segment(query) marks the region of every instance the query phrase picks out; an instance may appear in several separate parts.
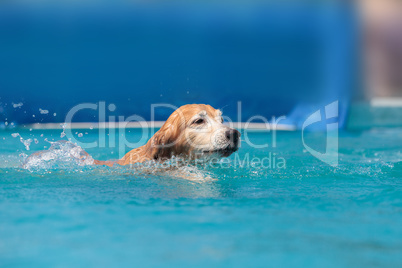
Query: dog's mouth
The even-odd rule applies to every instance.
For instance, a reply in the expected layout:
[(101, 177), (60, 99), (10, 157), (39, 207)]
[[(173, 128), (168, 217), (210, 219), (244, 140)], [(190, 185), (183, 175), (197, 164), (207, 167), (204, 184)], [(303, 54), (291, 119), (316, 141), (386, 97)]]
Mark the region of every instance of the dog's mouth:
[(230, 155), (238, 150), (238, 147), (236, 146), (230, 147), (232, 146), (229, 146), (225, 148), (221, 148), (212, 150), (204, 150), (203, 153), (208, 154), (218, 154), (224, 157), (226, 157), (230, 156)]

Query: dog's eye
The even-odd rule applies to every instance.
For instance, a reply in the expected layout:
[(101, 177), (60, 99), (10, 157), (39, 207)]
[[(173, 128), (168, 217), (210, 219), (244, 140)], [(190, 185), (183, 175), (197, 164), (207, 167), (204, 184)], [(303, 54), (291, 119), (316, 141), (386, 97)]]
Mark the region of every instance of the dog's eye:
[(224, 119), (222, 117), (221, 119), (221, 123), (224, 123)]
[(200, 118), (198, 119), (197, 119), (192, 123), (194, 124), (198, 124), (196, 125), (203, 124), (204, 123), (204, 119)]

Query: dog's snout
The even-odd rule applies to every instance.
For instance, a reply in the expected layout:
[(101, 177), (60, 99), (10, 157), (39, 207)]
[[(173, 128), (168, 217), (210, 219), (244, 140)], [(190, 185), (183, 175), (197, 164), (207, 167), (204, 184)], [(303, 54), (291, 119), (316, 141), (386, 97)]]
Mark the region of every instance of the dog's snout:
[(227, 139), (231, 141), (235, 144), (237, 144), (240, 136), (240, 132), (234, 129), (228, 129), (230, 130), (226, 130), (225, 134)]

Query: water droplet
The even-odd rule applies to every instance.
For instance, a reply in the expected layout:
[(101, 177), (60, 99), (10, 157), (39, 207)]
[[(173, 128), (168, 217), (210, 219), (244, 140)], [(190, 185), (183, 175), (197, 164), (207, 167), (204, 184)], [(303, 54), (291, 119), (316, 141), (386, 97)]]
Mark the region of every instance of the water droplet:
[(43, 114), (48, 114), (49, 112), (50, 111), (46, 110), (39, 108), (40, 113)]
[(22, 104), (24, 103), (20, 102), (16, 104), (14, 103), (12, 103), (13, 107), (16, 108), (20, 108), (24, 105)]

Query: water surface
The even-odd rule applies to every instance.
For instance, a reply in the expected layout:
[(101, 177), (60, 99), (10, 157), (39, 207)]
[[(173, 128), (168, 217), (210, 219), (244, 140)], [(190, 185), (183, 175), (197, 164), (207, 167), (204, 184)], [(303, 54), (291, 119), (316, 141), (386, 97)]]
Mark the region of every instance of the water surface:
[[(237, 155), (231, 155), (229, 166), (189, 167), (190, 171), (211, 177), (216, 180), (193, 181), (175, 177), (163, 172), (146, 172), (140, 168), (134, 169), (82, 166), (67, 162), (52, 163), (37, 169), (27, 170), (21, 167), (22, 156), (51, 146), (45, 140), (60, 140), (60, 130), (17, 130), (0, 132), (0, 263), (5, 266), (47, 267), (52, 266), (135, 266), (148, 267), (153, 265), (182, 266), (266, 267), (275, 266), (339, 267), (343, 266), (396, 267), (402, 265), (400, 254), (402, 250), (402, 129), (379, 129), (361, 132), (341, 132), (339, 142), (339, 167), (332, 167), (311, 156), (303, 146), (300, 132), (278, 132), (276, 148), (272, 147), (272, 134), (262, 132), (249, 134), (248, 138), (255, 144), (270, 143), (268, 148), (255, 149), (244, 141)], [(285, 160), (285, 167), (239, 166), (235, 158), (244, 160), (248, 155), (250, 159), (268, 157)], [(118, 158), (119, 144), (114, 148), (94, 148), (86, 150), (96, 159)], [(312, 147), (325, 152), (325, 135), (316, 133), (307, 135), (306, 142)], [(95, 141), (98, 136), (97, 130), (77, 130), (77, 139), (84, 142)], [(32, 139), (28, 152), (18, 136), (11, 136), (17, 131), (24, 140)], [(126, 137), (132, 141), (139, 140), (139, 131), (131, 130)]]

